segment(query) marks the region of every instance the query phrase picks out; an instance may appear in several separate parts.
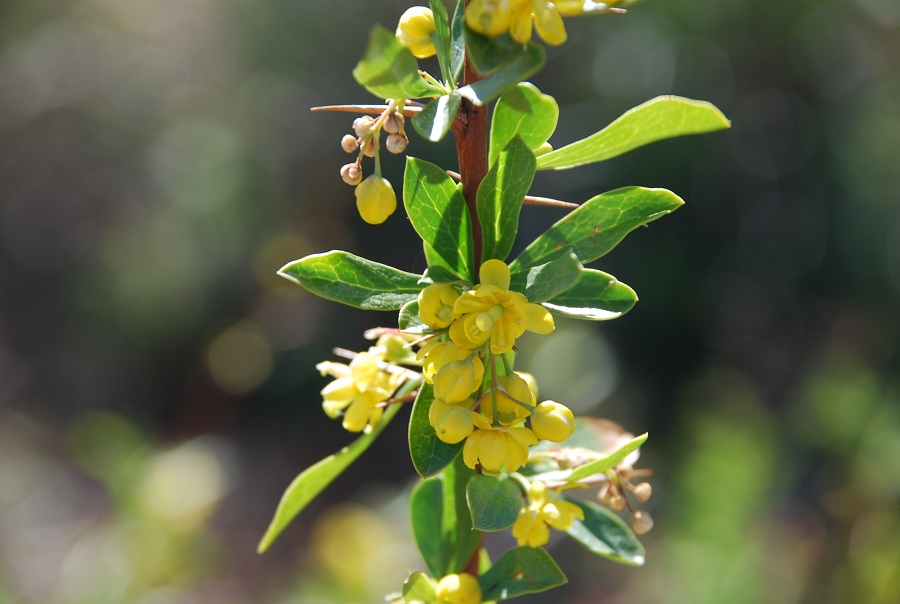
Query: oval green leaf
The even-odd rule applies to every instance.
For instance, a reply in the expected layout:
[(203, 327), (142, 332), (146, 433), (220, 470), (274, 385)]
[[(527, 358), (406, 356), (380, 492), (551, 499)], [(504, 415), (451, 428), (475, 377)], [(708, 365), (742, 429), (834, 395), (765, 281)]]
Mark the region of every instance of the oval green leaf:
[(493, 259), (505, 260), (512, 248), (517, 233), (520, 213), (523, 202), (532, 184), (535, 172), (535, 159), (532, 152), (519, 136), (514, 135), (505, 146), (499, 156), (499, 161), (493, 163), (478, 189), (476, 199), (478, 214), (483, 236), (483, 248), (482, 261)]
[(583, 269), (581, 264), (576, 256), (570, 252), (550, 262), (521, 271), (512, 273), (510, 289), (524, 294), (529, 302), (539, 303), (551, 299), (573, 287), (579, 280)]
[(474, 529), (482, 531), (491, 532), (503, 530), (510, 527), (515, 523), (524, 500), (520, 488), (514, 480), (504, 477), (494, 477), (483, 475), (476, 475), (469, 480), (466, 489), (466, 497)]
[(483, 575), (479, 579), (483, 600), (504, 600), (527, 594), (541, 592), (565, 584), (567, 579), (556, 563), (543, 548), (533, 548), (525, 546), (509, 550)]
[(418, 300), (411, 300), (400, 309), (398, 320), (398, 328), (403, 332), (416, 335), (421, 335), (433, 333), (433, 330), (422, 322), (419, 313)]
[(572, 482), (580, 480), (599, 473), (605, 472), (613, 468), (625, 460), (628, 456), (639, 448), (648, 439), (648, 433), (636, 437), (618, 449), (607, 455), (601, 458), (575, 468), (566, 480)]
[(443, 522), (443, 480), (436, 477), (424, 480), (412, 489), (409, 500), (411, 524), (414, 538), (417, 546), (429, 571), (436, 577), (442, 577), (446, 572), (450, 553), (445, 547), (443, 531), (441, 529)]
[(519, 82), (516, 87), (509, 90), (500, 97), (494, 108), (491, 125), (489, 153), (489, 165), (493, 165), (503, 149), (514, 136), (519, 135), (528, 148), (533, 151), (547, 141), (556, 129), (559, 113), (558, 105), (553, 97), (541, 93), (537, 87), (528, 82)]
[(258, 553), (264, 553), (273, 542), (296, 516), (326, 487), (371, 445), (399, 410), (400, 405), (393, 405), (386, 410), (381, 421), (369, 434), (364, 434), (338, 452), (309, 467), (293, 480), (283, 495), (276, 510), (275, 514), (258, 547)]
[(565, 498), (582, 509), (584, 513), (584, 521), (575, 519), (571, 527), (566, 531), (568, 535), (596, 554), (626, 565), (639, 566), (645, 564), (645, 550), (632, 531), (621, 518), (605, 508), (589, 501)]
[(602, 130), (586, 138), (542, 155), (538, 158), (538, 169), (566, 169), (606, 160), (652, 142), (679, 136), (712, 132), (730, 127), (730, 121), (711, 103), (672, 96), (660, 96), (631, 109)]
[(424, 286), (418, 283), (420, 276), (362, 258), (344, 251), (332, 251), (324, 253), (311, 255), (287, 264), (279, 270), (278, 274), (296, 283), (318, 296), (362, 309), (387, 311), (398, 310), (409, 301), (417, 298), (419, 292)]
[(418, 72), (418, 62), (411, 52), (396, 39), (394, 33), (377, 24), (372, 30), (366, 50), (362, 59), (353, 70), (353, 75), (357, 82), (379, 98), (417, 98), (438, 96), (442, 93), (440, 89), (426, 81)]
[(434, 20), (435, 30), (432, 34), (432, 39), (434, 43), (438, 61), (441, 71), (442, 77), (448, 86), (453, 80), (451, 69), (451, 32), (446, 4), (443, 0), (429, 0), (429, 5), (433, 15)]
[(546, 53), (542, 46), (529, 45), (520, 49), (513, 60), (498, 69), (485, 78), (463, 87), (459, 89), (459, 93), (476, 105), (481, 106), (491, 101), (511, 87), (539, 71), (546, 61)]
[(601, 321), (614, 319), (629, 311), (636, 303), (638, 299), (634, 290), (627, 285), (618, 281), (615, 277), (594, 269), (582, 269), (579, 279), (574, 286), (543, 303), (546, 308), (556, 315), (577, 319)]
[(412, 118), (412, 123), (417, 132), (425, 138), (433, 142), (440, 141), (449, 132), (458, 112), (462, 97), (455, 91), (447, 95), (443, 95), (433, 100)]
[(684, 203), (676, 194), (664, 189), (650, 189), (639, 187), (626, 187), (602, 194), (587, 201), (555, 224), (531, 243), (509, 266), (514, 273), (547, 262), (567, 253), (570, 247), (582, 263), (588, 263), (602, 256), (612, 249), (630, 232), (640, 226), (657, 219), (679, 208)]

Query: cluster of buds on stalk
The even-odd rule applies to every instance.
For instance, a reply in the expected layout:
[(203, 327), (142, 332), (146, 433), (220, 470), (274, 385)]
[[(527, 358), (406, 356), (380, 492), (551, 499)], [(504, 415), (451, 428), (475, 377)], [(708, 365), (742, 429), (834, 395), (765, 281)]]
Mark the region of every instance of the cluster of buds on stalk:
[[(397, 202), (396, 195), (389, 181), (381, 176), (380, 161), (381, 136), (383, 131), (387, 136), (383, 146), (391, 153), (399, 154), (404, 152), (409, 142), (405, 130), (405, 119), (401, 112), (405, 99), (389, 102), (384, 112), (376, 118), (366, 115), (357, 118), (353, 123), (353, 134), (345, 134), (341, 141), (342, 150), (350, 154), (357, 153), (356, 160), (343, 166), (340, 171), (341, 177), (346, 184), (356, 187), (357, 208), (364, 221), (370, 224), (381, 224), (396, 210)], [(362, 157), (375, 158), (375, 172), (363, 180)]]

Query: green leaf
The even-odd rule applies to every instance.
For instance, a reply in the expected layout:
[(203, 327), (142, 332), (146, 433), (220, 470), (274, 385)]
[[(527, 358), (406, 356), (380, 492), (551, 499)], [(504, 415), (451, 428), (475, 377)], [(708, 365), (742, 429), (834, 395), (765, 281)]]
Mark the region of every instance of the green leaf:
[(514, 41), (508, 34), (495, 37), (488, 37), (474, 31), (464, 23), (464, 30), (465, 46), (468, 53), (468, 58), (476, 72), (480, 75), (485, 76), (504, 66), (509, 64), (518, 59), (521, 54), (528, 48), (538, 46), (533, 44), (523, 46)]
[(444, 469), (442, 477), (444, 482), (443, 527), (446, 542), (452, 549), (452, 554), (449, 559), (446, 574), (461, 572), (465, 567), (482, 542), (482, 533), (472, 528), (473, 524), (466, 500), (466, 492), (467, 484), (475, 475), (474, 471), (467, 467), (460, 455)]
[(625, 284), (617, 281), (615, 277), (594, 269), (582, 269), (578, 282), (571, 288), (543, 303), (546, 308), (556, 315), (585, 320), (608, 320), (616, 318), (628, 311), (634, 306), (638, 299), (634, 290)]
[(414, 403), (410, 418), (409, 429), (409, 440), (410, 452), (413, 464), (417, 472), (424, 477), (432, 476), (446, 467), (458, 454), (464, 443), (448, 444), (439, 439), (431, 425), (428, 416), (429, 408), (434, 399), (433, 389), (431, 385), (423, 384)]
[(466, 497), (474, 528), (481, 531), (499, 531), (511, 527), (515, 522), (523, 503), (523, 496), (518, 484), (512, 479), (504, 477), (494, 477), (483, 475), (476, 475), (470, 479), (466, 488)]
[(465, 33), (464, 4), (463, 0), (457, 0), (457, 2), (451, 25), (451, 40), (450, 57), (452, 80), (454, 84), (460, 80), (465, 62)]
[(573, 287), (579, 280), (583, 269), (581, 264), (576, 256), (571, 252), (552, 261), (511, 275), (511, 282), (510, 289), (524, 294), (529, 302), (539, 303), (551, 299)]
[(283, 495), (276, 510), (275, 514), (258, 547), (258, 553), (263, 553), (289, 524), (304, 508), (313, 499), (367, 449), (380, 434), (401, 407), (395, 404), (387, 409), (378, 425), (368, 434), (364, 434), (335, 454), (329, 456), (303, 471), (289, 486)]
[(457, 115), (462, 97), (455, 91), (449, 94), (441, 96), (433, 100), (420, 112), (412, 118), (412, 123), (417, 132), (426, 139), (436, 142), (442, 139), (449, 131)]
[(515, 272), (544, 263), (565, 254), (570, 247), (582, 263), (588, 263), (602, 256), (612, 249), (630, 232), (640, 226), (657, 219), (679, 208), (684, 202), (672, 192), (664, 189), (649, 189), (638, 187), (626, 187), (602, 194), (589, 200), (556, 223), (531, 243), (509, 267)]
[(429, 0), (429, 5), (434, 18), (435, 30), (432, 34), (432, 39), (434, 43), (441, 72), (446, 84), (450, 84), (453, 80), (451, 72), (451, 33), (446, 5), (444, 0)]
[(397, 310), (410, 300), (416, 299), (423, 286), (418, 283), (420, 276), (362, 258), (344, 251), (331, 251), (325, 253), (310, 255), (285, 265), (278, 274), (298, 284), (318, 296), (365, 310)]
[(403, 306), (400, 310), (398, 318), (398, 328), (405, 333), (417, 335), (421, 335), (433, 333), (432, 329), (421, 321), (419, 314), (418, 300), (411, 300)]
[(418, 62), (411, 52), (396, 39), (394, 33), (377, 24), (371, 32), (367, 48), (362, 59), (353, 70), (353, 75), (357, 82), (375, 95), (381, 98), (417, 98), (438, 96), (442, 93), (440, 89), (426, 81), (418, 72)]
[(541, 592), (565, 584), (567, 579), (555, 562), (543, 548), (533, 548), (526, 546), (509, 550), (483, 575), (479, 579), (483, 600), (503, 600), (527, 594)]
[(519, 54), (510, 62), (504, 65), (488, 76), (483, 79), (463, 87), (458, 90), (463, 97), (468, 99), (475, 105), (484, 105), (503, 93), (509, 88), (526, 79), (541, 69), (546, 61), (546, 53), (542, 46), (528, 45), (520, 50)]
[(436, 584), (434, 580), (421, 572), (415, 572), (403, 583), (402, 594), (405, 602), (434, 602), (436, 595)]
[(414, 487), (409, 498), (411, 524), (414, 538), (427, 567), (434, 577), (441, 577), (445, 574), (450, 553), (446, 547), (443, 531), (438, 529), (442, 528), (443, 518), (443, 478), (435, 477), (424, 480)]
[(532, 184), (535, 172), (535, 159), (533, 154), (519, 136), (514, 136), (504, 147), (498, 161), (493, 163), (478, 189), (476, 199), (479, 219), (483, 234), (483, 261), (490, 259), (505, 260), (512, 248), (518, 229), (519, 217), (524, 198)]
[(538, 169), (566, 169), (609, 159), (649, 143), (678, 136), (716, 131), (730, 127), (730, 121), (711, 103), (672, 96), (660, 96), (631, 109), (602, 130), (586, 138), (542, 155), (538, 158)]
[(640, 566), (645, 563), (645, 550), (634, 534), (624, 521), (612, 512), (605, 508), (592, 502), (564, 497), (569, 501), (582, 509), (584, 513), (584, 521), (575, 519), (571, 527), (566, 531), (568, 535), (596, 554), (627, 565)]
[(472, 281), (472, 237), (470, 217), (460, 188), (440, 167), (420, 159), (408, 157), (405, 171), (403, 199), (406, 210), (413, 227), (424, 241), (426, 258), (430, 267), (436, 264), (448, 270), (463, 280)]
[(573, 482), (580, 480), (599, 473), (605, 472), (613, 468), (624, 461), (628, 456), (639, 448), (648, 439), (648, 434), (645, 433), (636, 437), (615, 451), (601, 458), (575, 468), (565, 480)]
[(535, 150), (548, 140), (556, 129), (559, 113), (558, 104), (552, 96), (541, 93), (537, 87), (528, 82), (519, 82), (516, 87), (505, 92), (499, 99), (494, 108), (491, 125), (489, 156), (489, 165), (493, 165), (501, 151), (517, 133), (530, 150)]
[(427, 268), (423, 276), (423, 279), (420, 279), (420, 283), (450, 283), (459, 282), (460, 278), (456, 275), (452, 273), (444, 267), (439, 265), (434, 265)]

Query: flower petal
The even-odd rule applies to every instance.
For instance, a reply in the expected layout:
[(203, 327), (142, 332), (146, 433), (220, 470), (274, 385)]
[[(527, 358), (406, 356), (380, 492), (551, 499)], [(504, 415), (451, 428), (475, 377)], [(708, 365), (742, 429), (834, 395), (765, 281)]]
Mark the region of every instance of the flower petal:
[(490, 259), (482, 264), (479, 274), (481, 284), (492, 285), (504, 291), (509, 290), (510, 282), (510, 271), (508, 266), (500, 260), (494, 259)]

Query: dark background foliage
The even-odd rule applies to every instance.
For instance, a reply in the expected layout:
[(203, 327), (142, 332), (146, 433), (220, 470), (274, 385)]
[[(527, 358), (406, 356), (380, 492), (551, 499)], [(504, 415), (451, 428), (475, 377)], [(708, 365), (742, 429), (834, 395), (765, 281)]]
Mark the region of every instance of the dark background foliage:
[[(364, 459), (329, 489), (263, 558), (254, 549), (283, 489), (297, 472), (350, 441), (349, 435), (321, 412), (315, 363), (330, 357), (330, 347), (363, 348), (362, 330), (396, 318), (347, 309), (312, 297), (273, 274), (283, 263), (309, 253), (341, 248), (412, 271), (425, 268), (413, 231), (401, 212), (375, 229), (356, 216), (352, 191), (339, 178), (341, 135), (350, 130), (351, 114), (310, 114), (311, 105), (371, 101), (349, 75), (374, 21), (392, 27), (407, 4), (398, 1), (172, 0), (44, 0), (0, 5), (0, 602), (30, 603), (375, 602), (421, 565), (410, 548), (404, 494), (414, 478), (399, 417)], [(580, 202), (604, 190), (632, 184), (670, 188), (688, 201), (684, 209), (635, 233), (596, 265), (634, 287), (642, 300), (624, 319), (601, 325), (559, 321), (558, 336), (522, 340), (522, 367), (538, 375), (545, 396), (651, 436), (640, 463), (655, 470), (647, 567), (634, 570), (592, 557), (567, 540), (550, 544), (571, 582), (552, 601), (579, 603), (892, 603), (900, 600), (900, 353), (900, 6), (893, 0), (793, 0), (775, 3), (682, 0), (636, 5), (627, 16), (569, 20), (570, 43), (549, 53), (548, 66), (533, 82), (559, 100), (562, 112), (556, 147), (595, 131), (630, 107), (662, 93), (714, 101), (735, 123), (728, 132), (659, 143), (595, 167), (539, 175), (534, 193)], [(561, 215), (553, 209), (525, 208), (520, 246)], [(431, 145), (414, 137), (408, 153), (453, 168), (453, 144)], [(385, 175), (399, 185), (403, 161), (389, 157)]]

